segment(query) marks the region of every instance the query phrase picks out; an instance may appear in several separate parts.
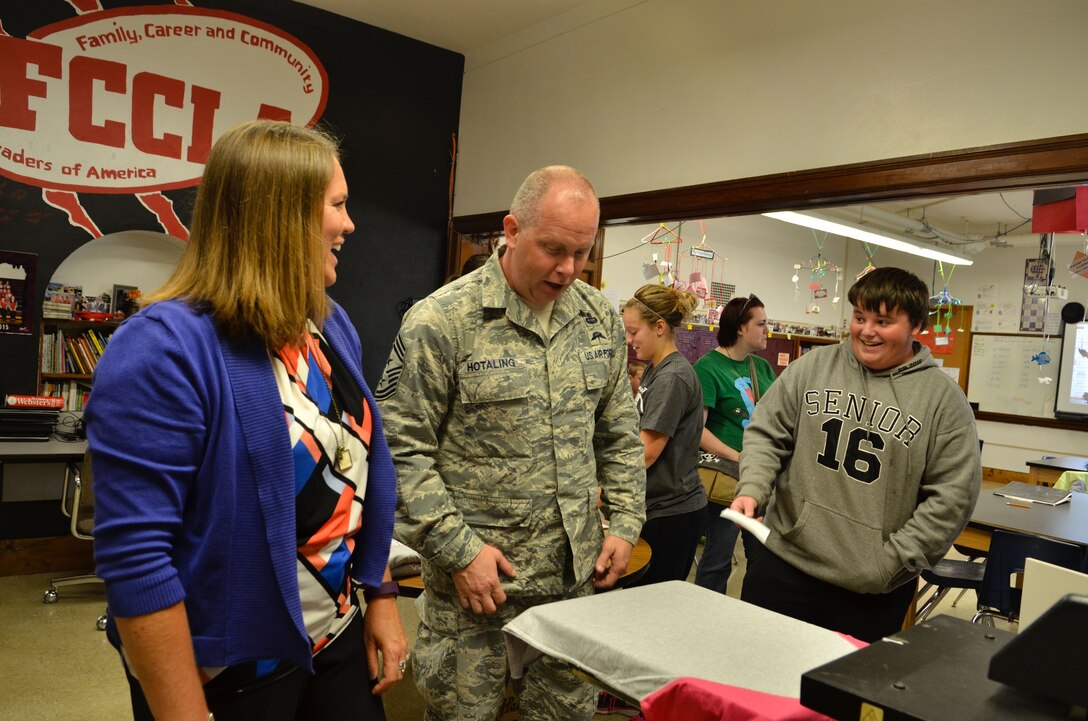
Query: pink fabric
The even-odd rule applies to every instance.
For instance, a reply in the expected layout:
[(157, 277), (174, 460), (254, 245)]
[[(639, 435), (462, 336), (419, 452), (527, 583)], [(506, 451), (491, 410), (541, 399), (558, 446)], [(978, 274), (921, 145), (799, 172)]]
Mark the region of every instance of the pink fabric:
[(685, 676), (673, 681), (642, 699), (641, 706), (646, 721), (717, 721), (728, 718), (732, 721), (829, 721), (829, 717), (806, 708), (801, 705), (798, 699), (774, 695)]
[(863, 641), (844, 633), (838, 632), (839, 636), (859, 649), (868, 646), (870, 643)]
[[(717, 721), (728, 718), (732, 721), (831, 721), (828, 717), (801, 705), (799, 699), (766, 693), (691, 677), (682, 677), (674, 680), (641, 700), (640, 705), (646, 721)], [(843, 633), (837, 633), (840, 637), (860, 649), (870, 644)]]

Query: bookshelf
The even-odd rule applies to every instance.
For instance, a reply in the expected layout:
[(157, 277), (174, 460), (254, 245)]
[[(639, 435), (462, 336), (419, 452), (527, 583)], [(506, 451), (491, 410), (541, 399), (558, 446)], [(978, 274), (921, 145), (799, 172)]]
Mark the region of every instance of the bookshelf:
[(94, 368), (119, 322), (43, 318), (38, 361), (38, 394), (65, 398), (65, 411), (81, 411), (90, 393)]

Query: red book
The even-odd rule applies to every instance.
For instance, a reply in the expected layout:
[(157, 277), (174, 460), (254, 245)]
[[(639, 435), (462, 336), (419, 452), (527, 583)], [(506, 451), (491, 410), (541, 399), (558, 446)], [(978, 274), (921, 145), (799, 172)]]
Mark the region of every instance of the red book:
[(12, 408), (62, 409), (65, 401), (61, 398), (47, 396), (31, 395), (6, 395), (5, 400), (6, 407)]

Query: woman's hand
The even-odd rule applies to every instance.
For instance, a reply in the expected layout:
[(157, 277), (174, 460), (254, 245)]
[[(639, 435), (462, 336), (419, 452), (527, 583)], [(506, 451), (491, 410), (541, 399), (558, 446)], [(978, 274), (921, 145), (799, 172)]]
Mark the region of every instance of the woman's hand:
[(367, 604), (364, 616), (364, 636), (367, 655), (368, 668), (371, 680), (379, 679), (379, 650), (383, 661), (381, 678), (372, 690), (375, 695), (382, 695), (403, 678), (406, 670), (409, 656), (407, 641), (402, 620), (397, 605), (397, 596), (382, 596), (374, 599)]

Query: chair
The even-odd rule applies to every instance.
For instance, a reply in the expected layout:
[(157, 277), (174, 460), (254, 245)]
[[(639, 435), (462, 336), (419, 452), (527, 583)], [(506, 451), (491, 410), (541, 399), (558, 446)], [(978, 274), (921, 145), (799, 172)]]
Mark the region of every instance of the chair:
[(978, 611), (972, 619), (973, 623), (984, 622), (991, 626), (993, 617), (999, 617), (1018, 623), (1022, 595), (1020, 579), (1024, 571), (1026, 558), (1033, 558), (1065, 568), (1078, 569), (1084, 562), (1084, 550), (1078, 545), (1046, 538), (997, 529), (993, 534), (989, 556), (985, 564), (985, 570), (978, 593)]
[[(943, 559), (932, 569), (922, 570), (921, 577), (926, 584), (918, 593), (919, 601), (929, 589), (934, 588), (933, 593), (917, 611), (914, 619), (916, 623), (924, 621), (951, 589), (956, 588), (961, 590), (952, 604), (954, 608), (968, 590), (978, 591), (981, 586), (984, 568), (984, 561), (990, 551), (979, 546), (981, 542), (990, 543), (976, 530), (969, 527), (961, 532), (953, 544), (955, 550), (967, 557), (966, 561)], [(984, 440), (979, 438), (978, 442), (980, 455), (983, 449)]]
[[(975, 556), (966, 561), (943, 559), (931, 569), (922, 570), (921, 577), (926, 584), (918, 593), (919, 601), (927, 591), (933, 588), (933, 594), (918, 608), (914, 621), (919, 623), (925, 620), (949, 591), (954, 588), (961, 589), (960, 598), (966, 590), (980, 591), (985, 569), (985, 562), (974, 562), (983, 556)], [(958, 596), (953, 605), (960, 600)]]
[[(70, 532), (76, 538), (93, 541), (94, 506), (93, 477), (89, 453), (86, 453), (81, 464), (71, 463), (66, 466), (61, 499), (61, 511), (70, 518)], [(93, 573), (51, 579), (48, 590), (43, 593), (43, 602), (48, 604), (55, 603), (59, 600), (58, 588), (71, 585), (85, 583), (103, 583), (103, 581)], [(102, 614), (95, 622), (99, 630), (106, 630), (106, 615)]]
[[(968, 562), (984, 561), (989, 552), (991, 532), (987, 530), (982, 530), (969, 526), (962, 531), (953, 544), (953, 549), (965, 556)], [(968, 590), (977, 590), (976, 586), (960, 587), (960, 591), (951, 605), (955, 607)], [(934, 568), (935, 575), (939, 575), (941, 571)], [(934, 601), (934, 605), (942, 599), (937, 597)], [(928, 585), (923, 588), (924, 592), (929, 587)], [(975, 573), (969, 572), (973, 578)], [(926, 574), (922, 573), (924, 579)]]

